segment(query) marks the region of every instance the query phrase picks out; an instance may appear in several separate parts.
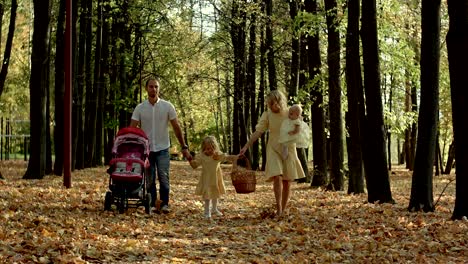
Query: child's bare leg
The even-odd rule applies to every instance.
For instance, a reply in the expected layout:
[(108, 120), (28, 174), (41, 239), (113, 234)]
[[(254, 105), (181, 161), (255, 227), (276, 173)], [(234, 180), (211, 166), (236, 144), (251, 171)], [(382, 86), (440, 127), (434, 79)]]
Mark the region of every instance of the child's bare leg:
[(218, 199), (212, 199), (212, 213), (218, 216), (222, 216), (223, 215), (222, 212), (219, 211), (217, 207), (218, 201)]
[(206, 219), (207, 217), (207, 219), (211, 218), (210, 204), (210, 200), (209, 199), (205, 199), (204, 204), (204, 215)]
[(285, 160), (287, 159), (288, 155), (288, 148), (287, 144), (282, 144), (281, 146), (282, 150), (281, 148), (282, 159)]
[(282, 183), (282, 204), (281, 202), (283, 213), (286, 208), (289, 200), (291, 190), (290, 189), (290, 182), (288, 181), (283, 180)]
[(281, 216), (283, 211), (282, 210), (282, 177), (280, 176), (275, 176), (273, 186), (276, 203), (276, 205), (277, 213), (276, 211), (277, 216)]

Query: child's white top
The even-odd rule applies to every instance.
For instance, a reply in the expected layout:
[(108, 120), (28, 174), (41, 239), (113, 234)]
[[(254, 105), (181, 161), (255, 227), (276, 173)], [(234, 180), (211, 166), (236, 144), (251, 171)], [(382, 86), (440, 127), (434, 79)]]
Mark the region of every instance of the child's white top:
[[(308, 148), (311, 143), (311, 131), (309, 127), (305, 122), (299, 118), (294, 120), (288, 119), (284, 120), (281, 125), (280, 132), (279, 143), (284, 144), (296, 143), (296, 148)], [(299, 125), (299, 132), (295, 134), (291, 135), (290, 136), (289, 132), (294, 130), (296, 125)]]

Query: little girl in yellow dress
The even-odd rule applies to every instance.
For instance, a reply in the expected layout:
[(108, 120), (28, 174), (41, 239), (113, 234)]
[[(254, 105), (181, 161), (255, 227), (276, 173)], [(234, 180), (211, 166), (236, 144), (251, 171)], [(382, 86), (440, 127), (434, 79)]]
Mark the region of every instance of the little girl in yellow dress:
[[(233, 161), (238, 159), (238, 155), (228, 155), (221, 152), (216, 138), (212, 136), (208, 136), (203, 139), (201, 146), (201, 153), (197, 154), (194, 159), (189, 162), (193, 170), (200, 166), (203, 168), (194, 194), (201, 195), (204, 202), (204, 215), (206, 219), (210, 219), (212, 214), (219, 216), (223, 215), (218, 209), (218, 200), (225, 192), (225, 187), (223, 179), (223, 174), (220, 166), (221, 162), (228, 161)], [(209, 207), (211, 202), (211, 208)]]

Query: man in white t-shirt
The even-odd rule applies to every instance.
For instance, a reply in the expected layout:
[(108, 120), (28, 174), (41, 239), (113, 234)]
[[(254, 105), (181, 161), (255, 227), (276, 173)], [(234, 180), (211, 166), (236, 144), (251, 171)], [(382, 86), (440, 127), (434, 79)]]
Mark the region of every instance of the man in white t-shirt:
[(159, 80), (155, 78), (151, 78), (146, 81), (145, 87), (148, 95), (148, 99), (137, 105), (131, 118), (130, 126), (135, 127), (139, 126), (146, 134), (150, 143), (150, 152), (149, 159), (151, 171), (151, 176), (149, 180), (150, 184), (149, 191), (152, 197), (151, 206), (154, 207), (157, 195), (156, 184), (156, 175), (158, 176), (159, 184), (159, 190), (160, 200), (162, 201), (160, 209), (163, 213), (170, 213), (169, 202), (169, 197), (170, 187), (169, 178), (170, 156), (169, 149), (170, 145), (169, 128), (169, 123), (171, 124), (176, 137), (182, 148), (182, 154), (188, 160), (193, 159), (185, 142), (181, 128), (177, 118), (177, 114), (173, 105), (169, 102), (159, 98), (159, 89), (160, 87)]

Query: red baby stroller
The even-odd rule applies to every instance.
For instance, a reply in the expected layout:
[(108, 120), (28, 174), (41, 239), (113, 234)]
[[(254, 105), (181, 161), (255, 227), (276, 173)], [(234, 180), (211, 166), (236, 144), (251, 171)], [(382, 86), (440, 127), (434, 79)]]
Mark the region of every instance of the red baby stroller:
[(151, 213), (151, 195), (147, 190), (147, 175), (146, 171), (149, 171), (149, 164), (147, 160), (149, 153), (149, 142), (147, 137), (143, 130), (129, 127), (119, 130), (114, 141), (112, 152), (113, 158), (110, 162), (110, 167), (107, 171), (110, 175), (109, 186), (109, 190), (105, 193), (104, 210), (111, 210), (111, 206), (115, 203), (118, 209), (119, 213), (124, 213), (130, 206), (135, 207), (143, 205), (147, 214)]

